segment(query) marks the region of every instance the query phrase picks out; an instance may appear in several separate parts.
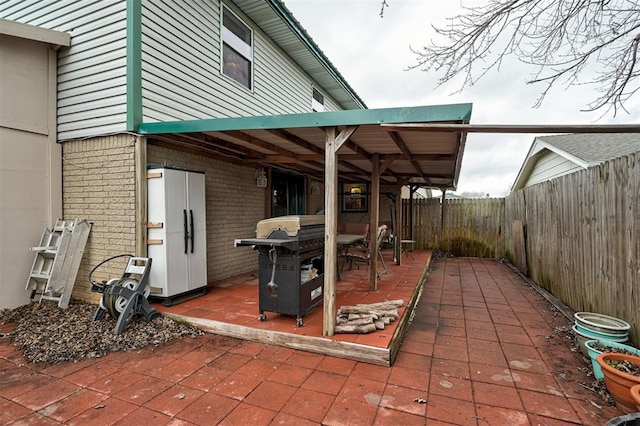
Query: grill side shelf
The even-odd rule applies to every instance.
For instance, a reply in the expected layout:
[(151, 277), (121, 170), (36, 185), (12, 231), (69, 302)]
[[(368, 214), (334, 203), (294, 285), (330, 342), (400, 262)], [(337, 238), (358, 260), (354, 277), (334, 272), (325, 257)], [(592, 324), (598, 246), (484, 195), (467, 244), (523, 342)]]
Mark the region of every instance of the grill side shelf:
[(298, 240), (282, 239), (258, 238), (252, 238), (248, 239), (234, 239), (234, 247), (243, 246), (264, 246), (279, 247), (283, 247), (289, 250), (293, 251), (297, 250), (298, 246)]

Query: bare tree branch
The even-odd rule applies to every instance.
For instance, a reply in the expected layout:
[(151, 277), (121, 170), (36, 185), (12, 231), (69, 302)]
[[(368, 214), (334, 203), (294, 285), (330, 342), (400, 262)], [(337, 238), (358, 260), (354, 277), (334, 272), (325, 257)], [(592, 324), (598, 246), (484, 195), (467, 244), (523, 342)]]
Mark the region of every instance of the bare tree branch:
[[(434, 28), (438, 37), (446, 39), (444, 43), (431, 42), (422, 48), (412, 50), (416, 55), (416, 63), (408, 69), (433, 70), (442, 73), (439, 85), (461, 78), (460, 91), (475, 83), (490, 71), (499, 70), (506, 57), (513, 56), (522, 62), (534, 66), (536, 70), (526, 82), (530, 84), (540, 83), (545, 86), (534, 106), (540, 106), (548, 92), (557, 85), (569, 86), (590, 85), (600, 94), (587, 105), (587, 112), (603, 109), (616, 115), (640, 90), (640, 67), (638, 59), (640, 46), (640, 0), (486, 0), (486, 4), (479, 7), (464, 7), (465, 13), (449, 19), (449, 25)], [(383, 1), (382, 14), (387, 1)]]
[(388, 2), (387, 4), (386, 0), (382, 0), (381, 3), (381, 9), (379, 15), (382, 19), (384, 17), (384, 13), (385, 7), (389, 7)]

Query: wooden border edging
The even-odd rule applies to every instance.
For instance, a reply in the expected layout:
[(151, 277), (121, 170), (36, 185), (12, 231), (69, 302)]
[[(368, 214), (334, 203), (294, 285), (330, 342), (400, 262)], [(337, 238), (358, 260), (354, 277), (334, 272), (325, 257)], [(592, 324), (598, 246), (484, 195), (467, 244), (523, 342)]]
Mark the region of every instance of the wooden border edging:
[(226, 323), (214, 320), (191, 317), (170, 313), (162, 314), (179, 322), (186, 323), (207, 332), (266, 344), (270, 344), (284, 347), (359, 361), (384, 366), (390, 366), (389, 349), (368, 346), (349, 342), (338, 341), (327, 338), (298, 335), (282, 332), (258, 329), (244, 326)]
[(430, 267), (432, 262), (432, 255), (429, 255), (427, 262), (418, 283), (415, 288), (411, 298), (407, 303), (406, 310), (392, 336), (389, 346), (390, 355), (389, 362), (389, 366), (392, 366), (401, 346), (407, 330), (415, 314), (415, 307), (417, 304), (423, 291), (424, 284), (429, 274)]
[(209, 333), (283, 347), (358, 361), (388, 367), (392, 366), (398, 353), (405, 335), (415, 313), (415, 307), (419, 300), (432, 263), (432, 254), (430, 254), (419, 279), (392, 336), (388, 347), (384, 348), (337, 340), (333, 340), (328, 337), (317, 337), (260, 329), (208, 319), (194, 317), (166, 312), (161, 313), (178, 322), (190, 325)]

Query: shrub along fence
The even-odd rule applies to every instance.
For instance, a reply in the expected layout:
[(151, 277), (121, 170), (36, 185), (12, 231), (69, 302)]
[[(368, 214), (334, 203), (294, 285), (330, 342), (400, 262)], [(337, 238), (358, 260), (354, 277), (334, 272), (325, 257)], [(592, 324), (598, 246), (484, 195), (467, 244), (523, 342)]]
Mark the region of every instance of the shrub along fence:
[(438, 249), (456, 256), (497, 258), (503, 256), (505, 251), (504, 226), (504, 210), (505, 200), (501, 198), (469, 199), (445, 199), (443, 217), (441, 200), (436, 198), (413, 200), (413, 233), (411, 233), (411, 216), (409, 200), (403, 200), (403, 216), (405, 223), (403, 230), (403, 238), (410, 238), (416, 241), (416, 248), (427, 249)]

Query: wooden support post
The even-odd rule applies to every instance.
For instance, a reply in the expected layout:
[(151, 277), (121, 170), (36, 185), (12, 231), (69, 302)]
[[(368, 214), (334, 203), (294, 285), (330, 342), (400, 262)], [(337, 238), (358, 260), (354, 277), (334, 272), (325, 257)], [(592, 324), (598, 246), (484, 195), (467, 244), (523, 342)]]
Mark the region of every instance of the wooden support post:
[(378, 238), (379, 214), (380, 180), (380, 167), (379, 154), (376, 153), (372, 155), (372, 183), (370, 208), (371, 212), (370, 231), (370, 241), (369, 245), (370, 259), (370, 291), (377, 291), (377, 285), (378, 277), (377, 270), (378, 252), (379, 248), (377, 242)]
[(335, 332), (336, 312), (337, 255), (337, 244), (336, 240), (338, 208), (338, 164), (337, 151), (357, 129), (357, 126), (345, 127), (338, 135), (336, 127), (325, 127), (325, 214), (324, 285), (323, 324), (323, 336), (333, 336)]
[(335, 145), (336, 143), (336, 127), (330, 127), (325, 129), (326, 136), (325, 145), (325, 234), (324, 261), (325, 266), (324, 277), (323, 331), (323, 336), (333, 336), (335, 330), (336, 310), (335, 306), (337, 274), (337, 245), (336, 241), (337, 225), (337, 212), (338, 202), (337, 198), (338, 188), (338, 179), (337, 158)]
[(445, 251), (446, 251), (444, 245), (444, 238), (445, 216), (445, 211), (446, 193), (446, 189), (442, 189), (441, 210), (440, 236), (440, 240), (439, 247), (440, 245), (440, 250)]
[(407, 184), (408, 180), (404, 179), (398, 181), (396, 191), (396, 228), (394, 231), (395, 235), (394, 248), (394, 256), (396, 260), (397, 265), (401, 265), (401, 258), (400, 241), (403, 237), (402, 236), (402, 229), (403, 217), (402, 212), (403, 208), (402, 201), (402, 190), (403, 186)]
[(413, 205), (414, 195), (416, 191), (417, 187), (414, 185), (410, 185), (409, 202), (409, 215), (410, 219), (409, 224), (409, 228), (408, 239), (413, 240), (414, 238), (413, 232), (414, 222), (414, 218)]
[(136, 136), (134, 151), (135, 173), (135, 216), (136, 226), (135, 230), (136, 234), (135, 247), (136, 256), (143, 257), (147, 257), (147, 142), (146, 137), (140, 136)]

